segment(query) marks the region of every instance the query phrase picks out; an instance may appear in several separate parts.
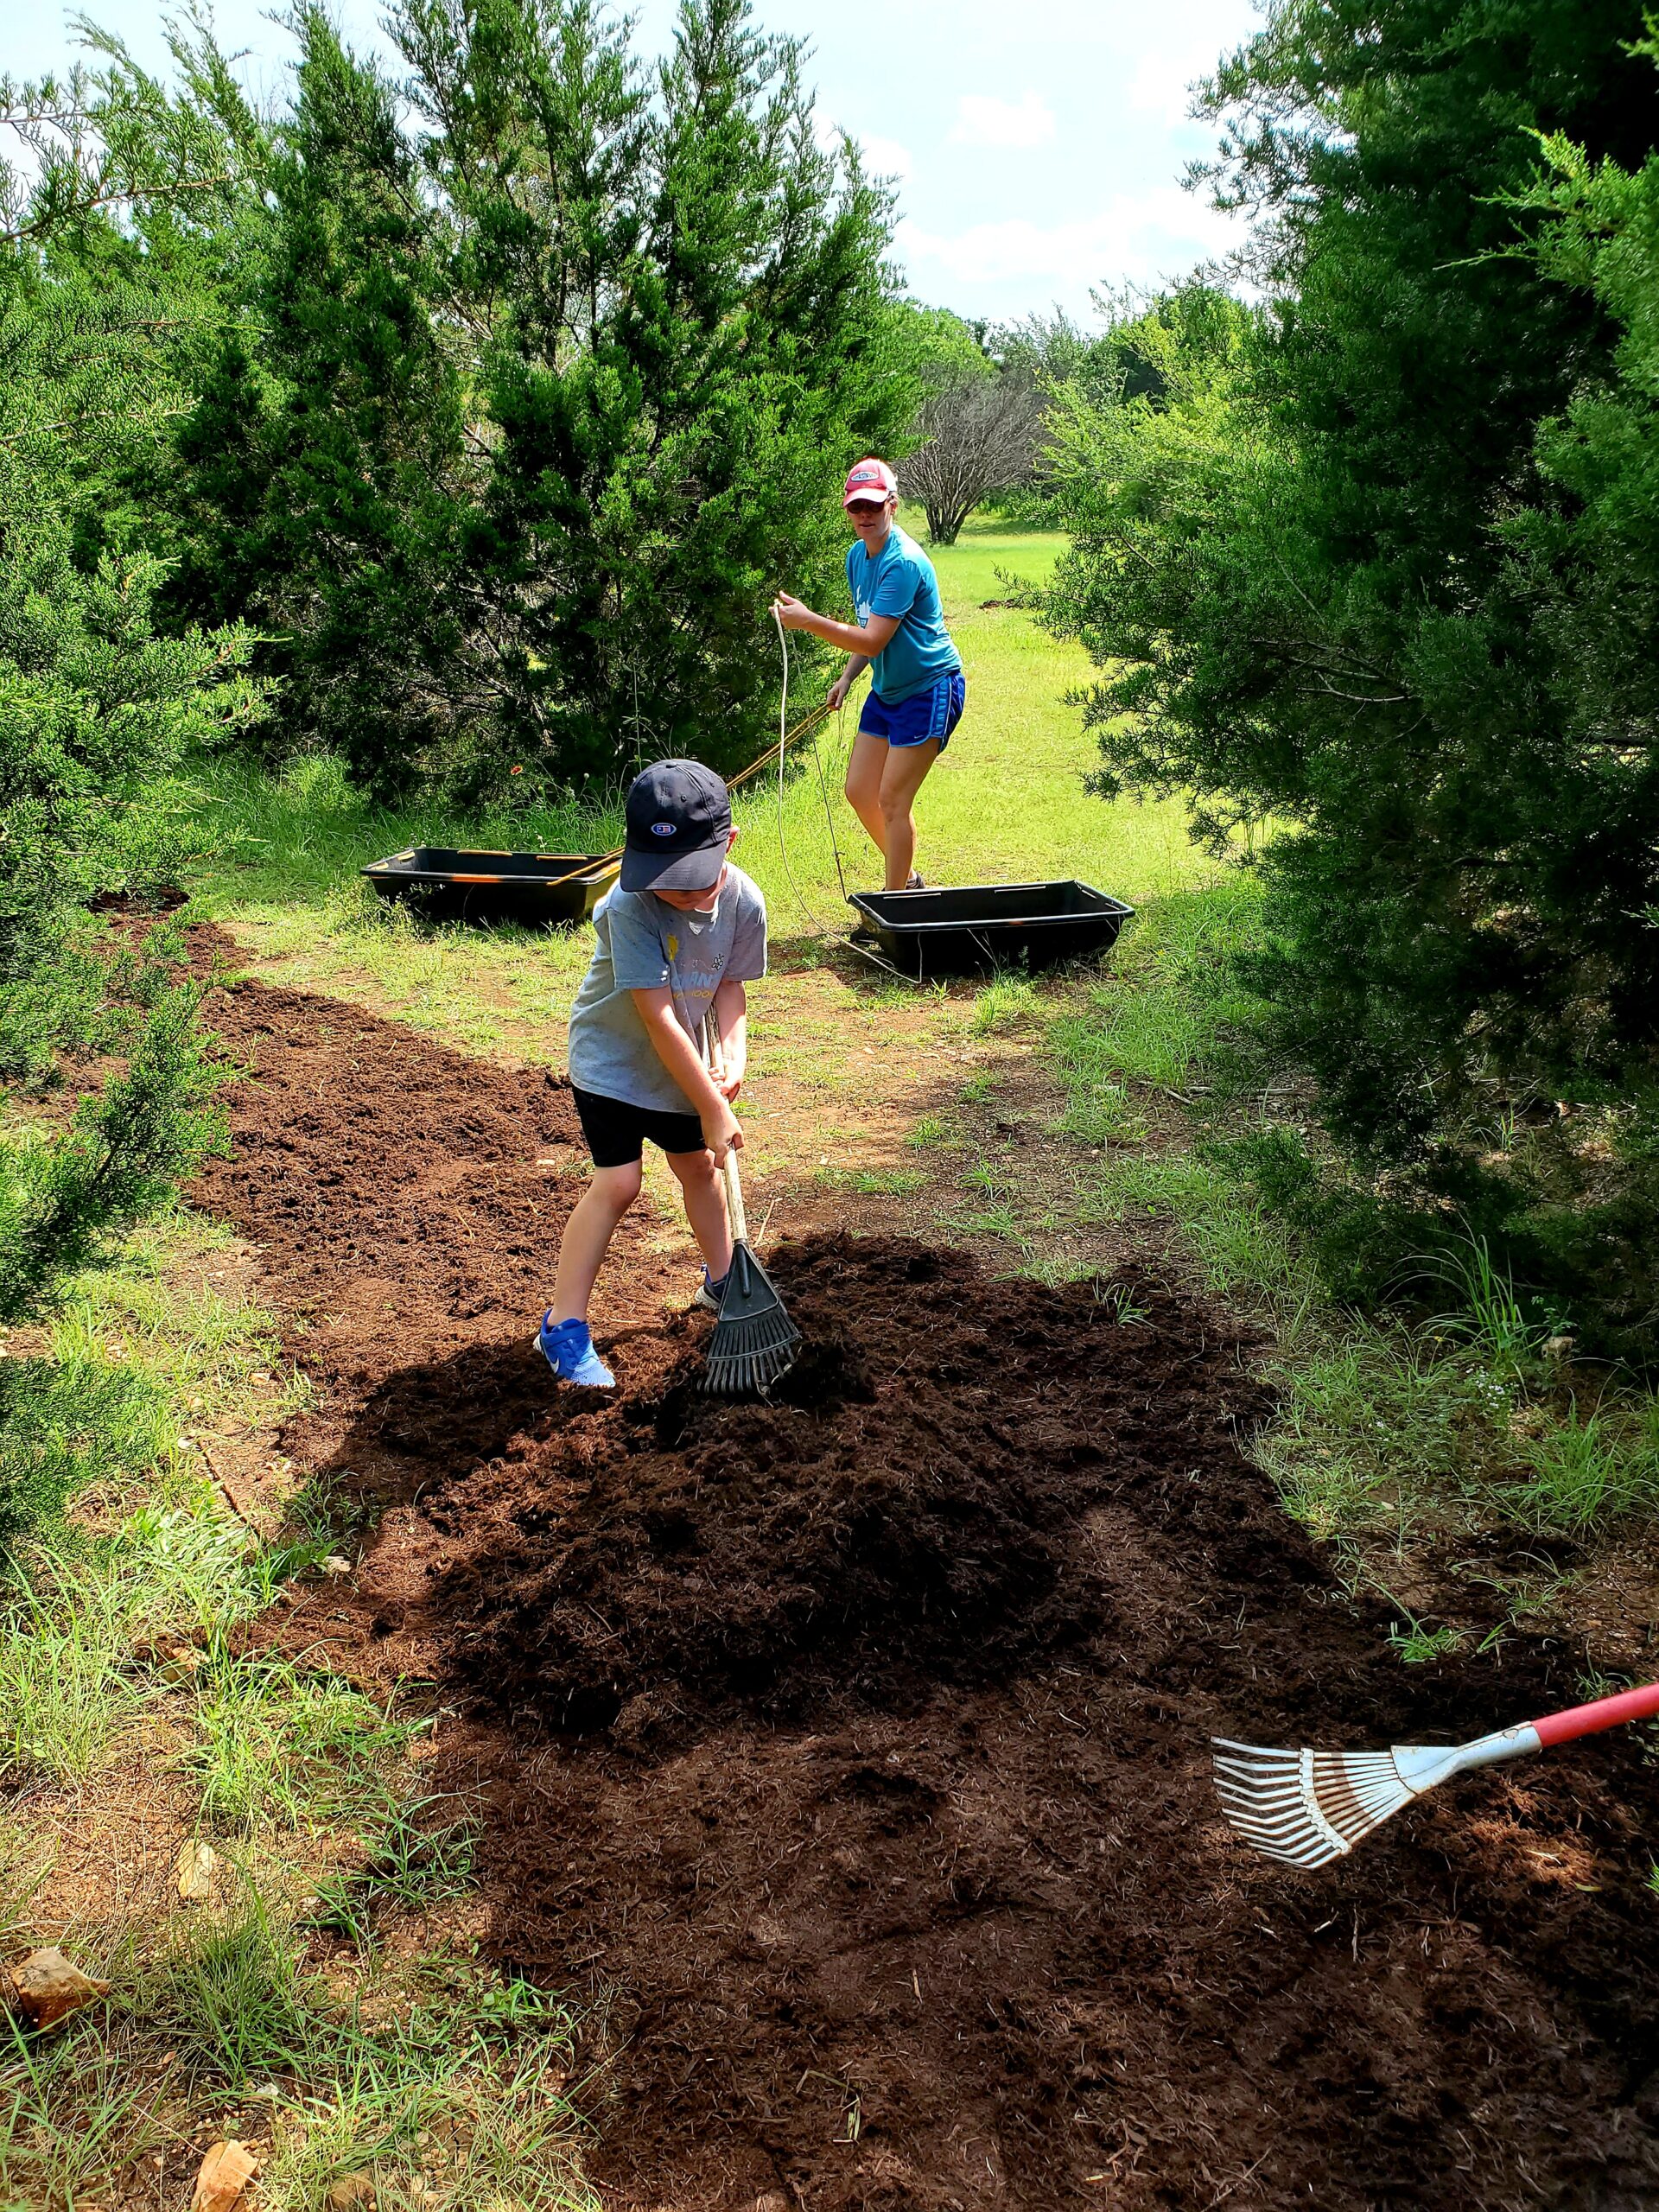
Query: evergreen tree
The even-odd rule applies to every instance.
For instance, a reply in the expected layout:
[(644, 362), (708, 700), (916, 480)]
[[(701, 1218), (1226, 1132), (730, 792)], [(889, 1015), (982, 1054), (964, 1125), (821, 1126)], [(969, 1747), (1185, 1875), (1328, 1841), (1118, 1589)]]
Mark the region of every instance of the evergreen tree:
[(360, 778), (387, 791), (426, 777), (474, 798), (524, 770), (524, 791), (618, 773), (639, 744), (732, 765), (763, 741), (776, 690), (764, 610), (772, 588), (831, 589), (843, 544), (830, 486), (858, 452), (891, 442), (913, 410), (916, 384), (890, 312), (887, 197), (863, 178), (851, 148), (830, 156), (817, 144), (798, 43), (756, 33), (744, 0), (687, 0), (670, 57), (648, 73), (620, 25), (586, 0), (406, 0), (391, 19), (423, 131), (406, 130), (391, 89), (311, 10), (294, 18), (303, 51), (298, 106), (270, 178), (272, 209), (249, 296), (258, 334), (233, 337), (180, 442), (188, 539), (176, 604), (182, 613), (245, 616), (273, 633), (290, 730), (342, 748)]
[[(165, 1201), (215, 1135), (206, 1039), (195, 1021), (200, 988), (181, 973), (180, 944), (162, 931), (131, 944), (88, 910), (107, 893), (143, 893), (170, 872), (169, 831), (155, 786), (190, 749), (243, 726), (260, 703), (242, 672), (251, 641), (235, 629), (169, 639), (156, 634), (151, 604), (163, 572), (120, 485), (157, 448), (181, 404), (181, 377), (216, 308), (200, 284), (201, 236), (235, 187), (224, 132), (206, 112), (184, 116), (115, 49), (107, 67), (55, 85), (0, 88), (0, 103), (34, 135), (40, 166), (31, 181), (0, 181), (0, 1083), (16, 1100), (73, 1073), (85, 1093), (68, 1125), (32, 1136), (16, 1128), (0, 1148), (0, 1324), (38, 1318), (119, 1231)], [(0, 1540), (60, 1500), (75, 1463), (63, 1440), (69, 1411), (47, 1362), (12, 1359), (0, 1371)], [(93, 1057), (118, 1063), (100, 1084), (86, 1071)]]
[(1634, 1096), (1652, 1080), (1659, 1025), (1659, 933), (1637, 919), (1659, 900), (1659, 797), (1645, 741), (1619, 742), (1583, 695), (1586, 667), (1622, 654), (1633, 679), (1643, 597), (1588, 594), (1566, 571), (1589, 543), (1592, 397), (1618, 376), (1619, 330), (1611, 296), (1536, 248), (1551, 218), (1532, 191), (1544, 131), (1585, 149), (1583, 161), (1642, 168), (1655, 135), (1652, 72), (1630, 45), (1642, 22), (1634, 0), (1278, 0), (1265, 30), (1221, 69), (1211, 98), (1231, 130), (1216, 179), (1224, 197), (1258, 214), (1255, 266), (1270, 308), (1239, 346), (1179, 348), (1166, 395), (1102, 406), (1073, 394), (1056, 440), (1077, 536), (1049, 610), (1116, 670), (1094, 694), (1108, 788), (1197, 791), (1200, 827), (1220, 841), (1243, 821), (1276, 826), (1266, 861), (1272, 949), (1260, 972), (1286, 1046), (1318, 1073), (1335, 1128), (1377, 1159), (1418, 1158), (1502, 1108), (1525, 1116), (1560, 1097)]

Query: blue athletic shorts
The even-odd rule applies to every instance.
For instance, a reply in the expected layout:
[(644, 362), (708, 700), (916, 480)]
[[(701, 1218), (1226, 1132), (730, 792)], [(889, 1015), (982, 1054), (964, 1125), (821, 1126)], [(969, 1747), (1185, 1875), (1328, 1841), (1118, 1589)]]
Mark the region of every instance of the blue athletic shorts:
[(907, 747), (938, 740), (942, 753), (963, 713), (965, 702), (965, 679), (961, 671), (940, 678), (931, 686), (891, 707), (882, 702), (872, 687), (865, 699), (858, 726), (861, 734), (869, 734), (886, 740), (891, 747)]

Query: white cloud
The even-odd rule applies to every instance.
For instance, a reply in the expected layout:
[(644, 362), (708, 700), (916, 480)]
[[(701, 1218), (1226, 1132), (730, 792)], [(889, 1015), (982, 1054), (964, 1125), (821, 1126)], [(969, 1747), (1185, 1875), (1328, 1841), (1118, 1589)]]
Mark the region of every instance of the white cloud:
[(1241, 227), (1194, 196), (1173, 185), (1132, 195), (1118, 195), (1092, 216), (1046, 226), (1022, 218), (978, 225), (952, 237), (926, 232), (908, 221), (901, 225), (897, 241), (914, 286), (925, 297), (936, 296), (940, 276), (957, 287), (995, 286), (1015, 281), (1082, 302), (1091, 287), (1125, 282), (1149, 283), (1181, 273), (1198, 260), (1224, 253), (1241, 239)]
[(1137, 110), (1154, 113), (1167, 127), (1176, 127), (1189, 120), (1192, 84), (1213, 72), (1216, 58), (1213, 53), (1174, 56), (1154, 50), (1143, 55), (1129, 89), (1130, 104)]
[(1016, 104), (988, 95), (965, 94), (959, 99), (957, 118), (950, 134), (950, 143), (1012, 149), (1028, 149), (1053, 141), (1057, 134), (1054, 117), (1036, 92), (1028, 90)]
[[(913, 160), (907, 148), (896, 140), (879, 135), (866, 135), (859, 138), (867, 175), (906, 180), (912, 174)], [(821, 113), (815, 118), (814, 138), (821, 152), (838, 153), (842, 141), (842, 125)]]
[(906, 180), (911, 176), (913, 168), (912, 158), (907, 148), (898, 141), (880, 136), (871, 135), (861, 137), (861, 143), (868, 170), (874, 175)]

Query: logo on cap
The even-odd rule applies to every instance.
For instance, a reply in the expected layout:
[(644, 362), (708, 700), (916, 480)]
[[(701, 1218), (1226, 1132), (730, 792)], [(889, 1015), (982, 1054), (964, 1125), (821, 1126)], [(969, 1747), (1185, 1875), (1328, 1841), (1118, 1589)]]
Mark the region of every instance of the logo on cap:
[(652, 834), (660, 837), (677, 835), (677, 825), (669, 822), (660, 821), (651, 824)]

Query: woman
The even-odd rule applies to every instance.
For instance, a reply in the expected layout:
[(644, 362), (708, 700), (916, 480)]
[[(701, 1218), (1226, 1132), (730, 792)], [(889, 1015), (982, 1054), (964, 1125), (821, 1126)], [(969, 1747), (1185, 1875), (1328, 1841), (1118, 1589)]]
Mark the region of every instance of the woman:
[(916, 836), (912, 802), (962, 715), (966, 688), (959, 656), (944, 625), (936, 575), (925, 551), (896, 524), (897, 483), (892, 470), (878, 459), (856, 463), (846, 479), (842, 503), (858, 541), (848, 551), (847, 575), (858, 619), (856, 626), (824, 618), (787, 594), (779, 594), (775, 607), (784, 627), (808, 631), (849, 653), (849, 658), (828, 697), (839, 709), (857, 677), (868, 665), (873, 672), (846, 778), (846, 797), (882, 855), (887, 890), (924, 887), (913, 868)]

